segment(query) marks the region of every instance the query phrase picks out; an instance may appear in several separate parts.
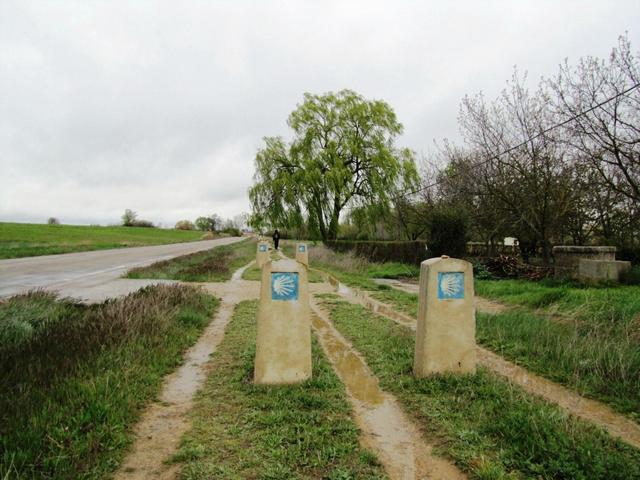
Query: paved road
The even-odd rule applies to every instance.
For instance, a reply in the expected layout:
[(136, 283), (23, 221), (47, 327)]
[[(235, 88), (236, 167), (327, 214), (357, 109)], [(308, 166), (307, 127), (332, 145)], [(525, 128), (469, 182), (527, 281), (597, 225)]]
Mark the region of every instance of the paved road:
[(42, 288), (55, 291), (62, 295), (89, 301), (100, 301), (108, 297), (121, 295), (146, 285), (160, 282), (156, 280), (129, 280), (120, 278), (125, 272), (134, 267), (147, 265), (159, 261), (240, 241), (240, 236), (220, 239), (185, 243), (95, 251), (4, 260), (0, 260), (0, 298), (9, 296), (35, 288)]

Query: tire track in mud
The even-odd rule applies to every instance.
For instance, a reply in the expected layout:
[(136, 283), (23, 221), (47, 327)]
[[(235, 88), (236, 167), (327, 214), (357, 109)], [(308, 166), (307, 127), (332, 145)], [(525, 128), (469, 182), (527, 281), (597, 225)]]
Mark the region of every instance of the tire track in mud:
[(334, 369), (344, 384), (354, 411), (353, 416), (361, 431), (361, 444), (376, 453), (391, 479), (405, 480), (422, 479), (454, 480), (467, 478), (453, 463), (432, 454), (433, 445), (426, 443), (417, 427), (406, 416), (393, 396), (383, 391), (379, 386), (378, 380), (368, 367), (365, 361), (353, 347), (335, 328), (323, 309), (313, 299), (311, 300), (313, 329)]
[(213, 319), (195, 344), (186, 352), (184, 362), (177, 370), (166, 376), (158, 401), (151, 404), (145, 411), (134, 429), (134, 441), (132, 449), (120, 465), (113, 478), (117, 480), (172, 479), (177, 476), (180, 465), (168, 465), (164, 463), (178, 448), (182, 436), (190, 426), (187, 414), (192, 407), (194, 395), (205, 382), (207, 371), (206, 366), (210, 356), (223, 339), (226, 327), (232, 316), (236, 304), (243, 300), (257, 297), (258, 293), (256, 282), (241, 281), (242, 273), (254, 263), (252, 262), (235, 272), (229, 282), (201, 284), (203, 288), (222, 299)]
[[(601, 402), (584, 397), (566, 387), (531, 372), (507, 360), (495, 353), (477, 345), (478, 362), (487, 369), (498, 375), (519, 386), (529, 393), (537, 396), (564, 409), (574, 416), (590, 422), (602, 428), (612, 436), (620, 439), (640, 450), (640, 425), (613, 410)], [(382, 315), (403, 326), (415, 331), (416, 327), (416, 320), (403, 313), (395, 311), (392, 307), (370, 297), (366, 292), (345, 286), (333, 277), (329, 276), (330, 283), (337, 289), (337, 293), (343, 298), (351, 303), (356, 303), (375, 313)], [(497, 313), (490, 309), (485, 313)]]

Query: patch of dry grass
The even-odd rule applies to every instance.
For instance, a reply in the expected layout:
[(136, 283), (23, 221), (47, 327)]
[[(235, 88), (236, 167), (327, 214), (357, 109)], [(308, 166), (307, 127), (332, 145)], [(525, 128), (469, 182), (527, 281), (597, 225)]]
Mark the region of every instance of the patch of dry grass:
[(146, 288), (126, 297), (91, 306), (82, 305), (69, 300), (58, 300), (50, 293), (34, 292), (0, 302), (0, 460), (0, 478), (103, 478), (114, 469), (130, 441), (129, 430), (146, 404), (157, 395), (163, 376), (181, 363), (183, 350), (194, 343), (210, 319), (217, 303), (215, 299), (192, 287), (176, 285), (160, 285)]

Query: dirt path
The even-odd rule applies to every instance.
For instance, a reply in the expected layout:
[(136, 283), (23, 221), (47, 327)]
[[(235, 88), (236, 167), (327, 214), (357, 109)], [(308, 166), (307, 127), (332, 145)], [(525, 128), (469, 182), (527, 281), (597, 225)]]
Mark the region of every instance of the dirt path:
[(467, 478), (454, 464), (432, 454), (432, 445), (426, 444), (419, 430), (406, 416), (392, 395), (382, 391), (376, 378), (361, 357), (350, 344), (335, 328), (324, 311), (312, 300), (312, 325), (326, 354), (345, 386), (354, 411), (354, 418), (361, 431), (361, 443), (367, 448), (375, 452), (384, 466), (391, 479), (405, 480), (422, 479), (454, 480)]
[(206, 364), (224, 336), (225, 329), (232, 316), (235, 305), (240, 301), (258, 296), (259, 283), (241, 280), (242, 273), (250, 264), (234, 272), (230, 282), (202, 284), (204, 288), (222, 299), (214, 318), (197, 342), (186, 354), (184, 364), (165, 378), (159, 400), (148, 407), (134, 430), (135, 438), (132, 450), (127, 456), (114, 476), (115, 480), (168, 479), (175, 478), (180, 465), (164, 465), (164, 461), (177, 451), (182, 435), (190, 426), (186, 413), (191, 409), (194, 395), (202, 385), (206, 377)]
[[(518, 385), (531, 394), (541, 397), (550, 402), (556, 404), (577, 417), (584, 419), (601, 427), (614, 437), (618, 437), (627, 443), (640, 449), (640, 425), (622, 415), (617, 413), (606, 405), (598, 401), (585, 398), (572, 390), (533, 373), (480, 346), (477, 346), (478, 362), (484, 367)], [(334, 279), (332, 283), (342, 297), (352, 303), (357, 303), (374, 312), (384, 316), (399, 324), (415, 331), (416, 327), (416, 320), (405, 314), (396, 311), (391, 307), (370, 297), (366, 292), (344, 286)], [(488, 313), (492, 313), (491, 307), (487, 307)]]

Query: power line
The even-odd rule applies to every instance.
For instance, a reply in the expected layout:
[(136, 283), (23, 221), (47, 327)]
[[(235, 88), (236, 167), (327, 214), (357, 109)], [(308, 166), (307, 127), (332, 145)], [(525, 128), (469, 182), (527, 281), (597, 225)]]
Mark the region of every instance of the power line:
[[(640, 83), (637, 83), (621, 92), (561, 122), (551, 126), (528, 138), (519, 144), (508, 148), (501, 152), (473, 166), (473, 168), (477, 168), (486, 164), (494, 160), (498, 160), (502, 156), (520, 148), (543, 135), (555, 129), (563, 126), (599, 108), (616, 99), (629, 93), (640, 86)], [(416, 194), (420, 192), (439, 185), (443, 181), (436, 181), (432, 183), (415, 190), (398, 195), (397, 197), (404, 197)], [(453, 172), (448, 178), (459, 176), (460, 173)]]

